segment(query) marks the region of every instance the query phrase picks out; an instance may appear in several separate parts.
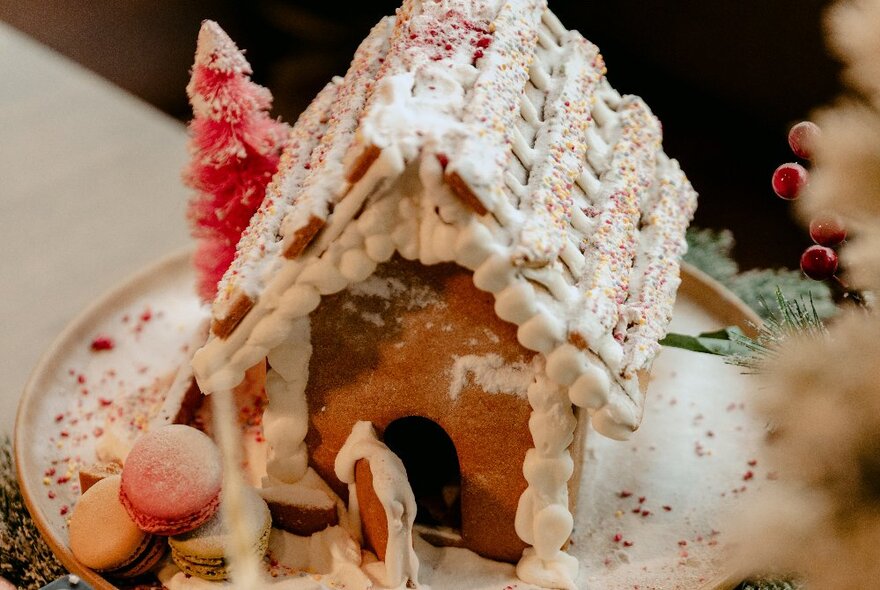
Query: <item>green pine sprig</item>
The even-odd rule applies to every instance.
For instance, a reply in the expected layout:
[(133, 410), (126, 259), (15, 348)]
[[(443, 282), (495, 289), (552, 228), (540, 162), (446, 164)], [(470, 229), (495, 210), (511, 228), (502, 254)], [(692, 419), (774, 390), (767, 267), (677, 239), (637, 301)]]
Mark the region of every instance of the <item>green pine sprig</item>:
[(775, 299), (775, 293), (778, 287), (791, 299), (810, 298), (819, 316), (825, 320), (837, 314), (838, 309), (834, 302), (831, 289), (826, 283), (807, 279), (799, 270), (783, 269), (754, 269), (742, 272), (731, 255), (735, 243), (733, 235), (728, 229), (719, 231), (710, 229), (689, 228), (687, 232), (688, 250), (683, 259), (724, 285), (763, 318), (769, 310), (761, 302)]
[(764, 366), (775, 358), (781, 345), (792, 336), (823, 337), (827, 332), (823, 321), (819, 315), (812, 299), (789, 299), (783, 293), (778, 286), (775, 292), (775, 310), (763, 300), (760, 301), (762, 307), (764, 320), (758, 328), (756, 337), (749, 337), (741, 333), (734, 333), (731, 338), (738, 346), (733, 347), (725, 359), (727, 363), (745, 368), (750, 372), (757, 373)]
[(0, 576), (5, 577), (21, 590), (37, 590), (50, 582), (66, 573), (40, 535), (24, 504), (16, 477), (14, 462), (11, 449), (11, 442), (7, 436), (0, 439)]

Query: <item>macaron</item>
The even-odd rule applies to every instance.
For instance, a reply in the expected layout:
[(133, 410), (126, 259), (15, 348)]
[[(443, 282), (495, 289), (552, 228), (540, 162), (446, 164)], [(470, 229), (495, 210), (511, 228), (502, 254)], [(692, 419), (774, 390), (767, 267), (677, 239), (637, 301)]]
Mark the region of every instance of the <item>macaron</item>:
[[(220, 512), (198, 529), (170, 538), (171, 554), (173, 561), (184, 573), (207, 580), (223, 580), (228, 578), (227, 558), (230, 539), (230, 534), (225, 524)], [(249, 542), (255, 554), (262, 558), (267, 553), (272, 521), (268, 506), (258, 493), (250, 487), (245, 487), (244, 492), (242, 513), (235, 516), (243, 526)]]
[(209, 437), (197, 429), (184, 425), (167, 425), (148, 432), (136, 441), (126, 459), (121, 476), (120, 500), (134, 522), (144, 531), (167, 536), (179, 534), (196, 529), (214, 516), (219, 508), (222, 479), (222, 464), (219, 449)]
[(104, 478), (93, 485), (80, 497), (73, 510), (68, 528), (70, 548), (74, 555), (82, 564), (107, 576), (124, 578), (137, 576), (145, 573), (155, 566), (165, 552), (167, 545), (166, 539), (141, 531), (129, 516), (119, 499), (121, 476), (115, 475)]

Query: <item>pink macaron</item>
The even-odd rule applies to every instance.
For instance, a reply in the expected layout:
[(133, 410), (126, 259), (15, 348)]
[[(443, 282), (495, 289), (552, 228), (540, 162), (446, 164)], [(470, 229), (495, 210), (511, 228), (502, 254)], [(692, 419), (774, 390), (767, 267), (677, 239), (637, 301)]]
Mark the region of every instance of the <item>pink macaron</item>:
[(168, 425), (146, 433), (137, 441), (126, 458), (121, 477), (120, 500), (135, 523), (144, 531), (161, 535), (177, 535), (193, 530), (208, 521), (218, 511), (222, 484), (222, 464), (219, 450), (212, 440), (201, 431), (185, 425)]

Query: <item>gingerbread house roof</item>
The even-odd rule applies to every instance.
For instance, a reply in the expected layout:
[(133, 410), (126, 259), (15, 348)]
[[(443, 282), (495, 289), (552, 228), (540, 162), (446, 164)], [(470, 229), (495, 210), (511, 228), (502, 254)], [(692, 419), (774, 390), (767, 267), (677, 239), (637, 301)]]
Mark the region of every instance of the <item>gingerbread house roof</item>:
[[(517, 325), (520, 344), (545, 355), (547, 376), (568, 389), (573, 402), (591, 410), (594, 427), (608, 435), (621, 438), (637, 428), (644, 407), (638, 373), (650, 367), (671, 316), (686, 228), (695, 207), (696, 195), (676, 162), (663, 154), (660, 124), (640, 98), (620, 95), (605, 81), (605, 66), (597, 48), (576, 32), (566, 30), (541, 0), (407, 0), (395, 16), (381, 20), (358, 48), (347, 74), (327, 84), (297, 121), (264, 202), (239, 243), (236, 258), (220, 284), (213, 306), (213, 336), (193, 361), (201, 387), (207, 392), (236, 385), (248, 368), (284, 341), (291, 319), (309, 314), (325, 296), (366, 278), (394, 253), (429, 264), (453, 261), (474, 271), (474, 285), (495, 295), (498, 316)], [(216, 38), (201, 43), (200, 47), (223, 54), (225, 44)]]

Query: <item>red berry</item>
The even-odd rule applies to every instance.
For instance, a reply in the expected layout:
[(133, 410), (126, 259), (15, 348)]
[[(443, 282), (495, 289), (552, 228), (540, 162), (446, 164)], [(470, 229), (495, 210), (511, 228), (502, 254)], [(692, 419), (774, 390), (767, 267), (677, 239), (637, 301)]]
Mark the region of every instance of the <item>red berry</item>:
[(833, 276), (837, 270), (838, 262), (838, 256), (832, 249), (824, 246), (814, 245), (806, 249), (801, 257), (800, 264), (802, 271), (810, 278), (816, 280), (824, 280)]
[(788, 137), (789, 144), (792, 150), (797, 157), (808, 160), (812, 159), (815, 141), (820, 134), (820, 129), (816, 124), (809, 121), (803, 121), (791, 128)]
[(799, 164), (795, 163), (787, 163), (778, 167), (774, 172), (772, 178), (772, 187), (775, 193), (781, 198), (788, 200), (793, 200), (798, 198), (800, 192), (807, 182), (808, 176), (807, 170)]
[(837, 245), (844, 241), (847, 236), (847, 232), (840, 217), (830, 213), (826, 213), (812, 220), (809, 226), (809, 232), (811, 237), (816, 244), (829, 247)]

